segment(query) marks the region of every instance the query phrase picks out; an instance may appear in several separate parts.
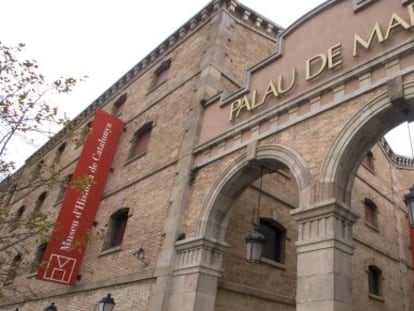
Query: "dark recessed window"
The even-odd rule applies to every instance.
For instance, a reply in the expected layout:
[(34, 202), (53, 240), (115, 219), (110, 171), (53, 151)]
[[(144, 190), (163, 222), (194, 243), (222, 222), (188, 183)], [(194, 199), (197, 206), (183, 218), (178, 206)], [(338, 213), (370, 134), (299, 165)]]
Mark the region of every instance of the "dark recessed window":
[(20, 253), (18, 253), (13, 259), (11, 263), (10, 264), (4, 283), (4, 285), (8, 285), (12, 284), (17, 275), (18, 270), (20, 266), (22, 259), (22, 254)]
[(84, 143), (86, 139), (86, 138), (91, 131), (92, 127), (92, 121), (89, 121), (83, 128), (80, 134), (80, 144)]
[(261, 218), (260, 223), (259, 230), (264, 236), (266, 240), (263, 251), (262, 256), (264, 258), (281, 263), (285, 262), (284, 261), (284, 254), (286, 230), (283, 226), (276, 222), (275, 220), (266, 218)]
[(368, 268), (368, 276), (369, 290), (369, 294), (380, 297), (382, 296), (382, 274), (381, 269), (374, 265), (370, 265)]
[(378, 228), (378, 209), (376, 204), (371, 200), (367, 198), (364, 201), (364, 207), (365, 223), (370, 225), (376, 228)]
[(31, 180), (32, 181), (39, 177), (41, 173), (42, 169), (44, 165), (44, 160), (40, 160), (42, 161), (39, 161), (31, 173), (32, 173)]
[(123, 93), (114, 103), (112, 109), (112, 114), (116, 116), (117, 116), (121, 115), (127, 99), (127, 93)]
[(166, 81), (168, 77), (169, 71), (171, 65), (171, 61), (170, 59), (162, 62), (160, 66), (155, 70), (151, 89), (155, 88), (160, 85)]
[(16, 212), (13, 219), (10, 224), (10, 231), (15, 230), (19, 225), (21, 219), (26, 209), (26, 206), (24, 205), (22, 205)]
[(33, 273), (37, 272), (41, 264), (42, 259), (45, 252), (46, 251), (47, 243), (42, 243), (44, 244), (39, 245), (36, 250), (35, 257), (32, 263), (30, 268), (30, 272)]
[(3, 199), (2, 206), (4, 208), (9, 208), (10, 206), (10, 204), (13, 200), (17, 190), (17, 185), (15, 184), (13, 185), (12, 185), (6, 194), (3, 195)]
[(109, 220), (108, 226), (108, 230), (106, 236), (103, 248), (103, 250), (109, 249), (121, 245), (122, 243), (128, 220), (128, 216), (129, 208), (123, 208), (112, 214)]
[(131, 142), (131, 147), (129, 152), (128, 159), (132, 159), (136, 157), (140, 156), (146, 153), (149, 143), (153, 126), (153, 122), (148, 122), (135, 132), (134, 136)]
[(375, 171), (374, 156), (372, 152), (370, 151), (369, 151), (364, 158), (362, 164), (366, 167), (373, 172)]
[(57, 197), (57, 201), (58, 201), (62, 200), (70, 184), (72, 178), (72, 174), (71, 174), (67, 176), (66, 177), (60, 184), (60, 187), (59, 192)]
[(36, 201), (35, 206), (33, 210), (33, 213), (38, 213), (43, 205), (44, 202), (47, 196), (47, 192), (42, 192), (44, 193), (41, 193)]
[(62, 143), (58, 148), (56, 151), (54, 162), (55, 163), (61, 162), (60, 161), (66, 147), (66, 143)]

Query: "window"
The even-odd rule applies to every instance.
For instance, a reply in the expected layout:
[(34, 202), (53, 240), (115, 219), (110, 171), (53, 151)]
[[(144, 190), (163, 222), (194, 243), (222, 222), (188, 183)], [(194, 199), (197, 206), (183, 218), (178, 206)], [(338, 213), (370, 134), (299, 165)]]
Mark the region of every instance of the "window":
[(9, 208), (10, 204), (13, 200), (17, 190), (17, 186), (18, 185), (14, 184), (3, 197), (2, 207), (5, 208)]
[(127, 93), (123, 93), (114, 103), (112, 109), (112, 114), (116, 116), (117, 116), (121, 115), (126, 101), (127, 99)]
[(41, 264), (42, 259), (45, 252), (46, 251), (47, 243), (40, 244), (37, 248), (35, 255), (35, 257), (32, 263), (30, 268), (30, 272), (33, 273), (37, 272)]
[(46, 198), (47, 194), (47, 192), (42, 192), (44, 193), (40, 194), (36, 202), (35, 206), (33, 210), (33, 213), (38, 213), (40, 210)]
[(85, 125), (80, 134), (80, 140), (78, 144), (79, 145), (78, 147), (83, 143), (85, 142), (86, 138), (90, 132), (92, 127), (92, 121), (90, 121)]
[(23, 215), (26, 209), (26, 206), (24, 205), (22, 205), (17, 211), (11, 223), (10, 224), (10, 231), (11, 231), (15, 230), (18, 226), (21, 218)]
[(44, 161), (42, 160), (38, 162), (38, 163), (32, 172), (31, 181), (32, 181), (39, 177), (42, 169), (44, 165)]
[(61, 182), (59, 192), (57, 198), (57, 202), (61, 201), (63, 198), (66, 192), (66, 191), (70, 184), (72, 178), (72, 174), (66, 176), (66, 178)]
[(272, 219), (265, 218), (261, 218), (260, 223), (259, 230), (264, 236), (266, 240), (263, 250), (262, 257), (276, 262), (283, 263), (284, 261), (284, 248), (286, 232), (286, 229), (281, 225)]
[(153, 122), (149, 122), (145, 124), (140, 128), (140, 129), (136, 131), (133, 138), (131, 142), (131, 148), (129, 154), (128, 159), (132, 159), (142, 155), (146, 153), (150, 138), (153, 126)]
[(381, 297), (382, 295), (382, 273), (381, 269), (374, 265), (370, 265), (369, 267), (368, 265), (368, 276), (369, 294), (374, 296)]
[(55, 163), (56, 163), (60, 162), (61, 158), (66, 147), (66, 143), (62, 143), (56, 151), (54, 162)]
[(17, 275), (17, 272), (20, 266), (22, 259), (22, 254), (20, 253), (18, 253), (13, 259), (8, 270), (4, 283), (4, 285), (8, 285), (12, 284)]
[(169, 71), (171, 65), (171, 61), (170, 59), (162, 62), (160, 66), (155, 70), (151, 89), (155, 88), (163, 83), (167, 80)]
[(367, 198), (364, 201), (364, 207), (365, 223), (375, 228), (378, 228), (378, 218), (377, 220), (378, 209), (375, 203), (371, 200)]
[(112, 214), (109, 220), (108, 229), (104, 243), (103, 250), (109, 249), (121, 245), (123, 240), (124, 235), (128, 219), (128, 215), (129, 209), (127, 208), (123, 208)]
[(373, 172), (375, 172), (374, 157), (373, 153), (370, 151), (369, 151), (364, 158), (362, 164), (366, 167)]

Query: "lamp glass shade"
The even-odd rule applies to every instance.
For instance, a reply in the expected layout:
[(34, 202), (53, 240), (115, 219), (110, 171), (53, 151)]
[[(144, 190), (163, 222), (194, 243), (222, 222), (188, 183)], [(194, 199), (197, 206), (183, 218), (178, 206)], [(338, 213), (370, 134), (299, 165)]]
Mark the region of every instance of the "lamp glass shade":
[(98, 310), (101, 311), (112, 311), (115, 305), (114, 299), (111, 296), (111, 294), (108, 294), (108, 295), (100, 300), (98, 304)]
[(55, 306), (53, 302), (51, 304), (44, 309), (44, 311), (58, 311), (56, 306)]
[(408, 210), (409, 221), (411, 226), (414, 227), (414, 189), (412, 188), (408, 194), (404, 196), (404, 201), (407, 206)]
[(256, 228), (254, 228), (252, 232), (247, 235), (245, 239), (246, 243), (246, 257), (247, 261), (252, 262), (252, 263), (259, 262), (261, 258), (263, 250), (263, 247), (265, 243), (265, 238), (263, 234)]

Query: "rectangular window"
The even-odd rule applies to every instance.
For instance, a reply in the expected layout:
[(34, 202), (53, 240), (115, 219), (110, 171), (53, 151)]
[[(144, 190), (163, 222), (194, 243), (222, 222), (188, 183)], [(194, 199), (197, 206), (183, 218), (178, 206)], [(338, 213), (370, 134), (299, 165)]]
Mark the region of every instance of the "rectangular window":
[(171, 60), (169, 59), (170, 60), (163, 61), (159, 67), (155, 70), (153, 79), (151, 87), (151, 89), (153, 89), (157, 87), (166, 81), (168, 77), (169, 71), (171, 64)]
[(153, 126), (153, 122), (146, 122), (148, 123), (144, 124), (141, 128), (136, 131), (133, 138), (131, 143), (131, 147), (129, 152), (128, 159), (133, 159), (140, 156), (146, 154), (150, 139)]
[(374, 296), (381, 297), (382, 295), (382, 275), (381, 270), (377, 267), (371, 264), (368, 268), (368, 276), (369, 294)]
[(377, 220), (378, 209), (375, 203), (371, 200), (366, 198), (364, 201), (364, 207), (365, 223), (375, 228), (378, 228), (378, 218)]

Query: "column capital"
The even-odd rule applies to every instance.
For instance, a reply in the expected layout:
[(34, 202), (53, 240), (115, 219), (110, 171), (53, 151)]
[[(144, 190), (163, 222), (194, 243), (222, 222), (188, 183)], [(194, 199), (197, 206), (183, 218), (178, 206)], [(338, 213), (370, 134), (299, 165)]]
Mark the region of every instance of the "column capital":
[(223, 256), (225, 249), (227, 248), (227, 244), (214, 240), (201, 237), (197, 237), (195, 238), (190, 238), (185, 240), (177, 241), (176, 244), (177, 257), (174, 272), (175, 275), (181, 275), (201, 272), (213, 275), (217, 277), (221, 276)]
[(292, 215), (298, 224), (298, 240), (297, 242), (298, 252), (304, 252), (313, 251), (319, 249), (333, 248), (340, 249), (345, 252), (352, 255), (354, 248), (352, 234), (352, 226), (359, 217), (358, 213), (352, 210), (345, 205), (334, 200), (329, 200), (314, 204), (310, 209), (300, 209), (292, 211)]

